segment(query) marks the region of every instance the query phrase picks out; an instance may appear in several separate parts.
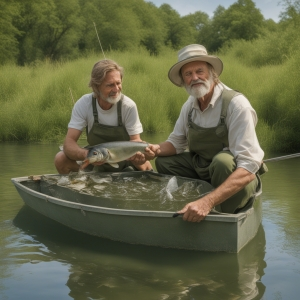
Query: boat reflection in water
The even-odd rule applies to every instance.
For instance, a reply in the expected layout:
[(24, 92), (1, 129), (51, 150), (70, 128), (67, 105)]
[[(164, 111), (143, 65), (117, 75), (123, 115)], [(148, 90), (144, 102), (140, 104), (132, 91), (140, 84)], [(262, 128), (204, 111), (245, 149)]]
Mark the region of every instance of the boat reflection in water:
[[(239, 253), (215, 253), (162, 248), (127, 244), (91, 236), (72, 230), (37, 213), (25, 204), (14, 219), (14, 225), (23, 231), (22, 242), (17, 249), (12, 249), (11, 264), (28, 264), (35, 262), (31, 270), (46, 261), (45, 269), (52, 262), (57, 262), (63, 267), (67, 266), (69, 274), (66, 284), (70, 290), (68, 295), (75, 299), (213, 299), (262, 299), (266, 287), (260, 281), (263, 275), (266, 264), (264, 260), (265, 250), (265, 233), (261, 224), (257, 234)], [(66, 278), (57, 278), (64, 281)]]

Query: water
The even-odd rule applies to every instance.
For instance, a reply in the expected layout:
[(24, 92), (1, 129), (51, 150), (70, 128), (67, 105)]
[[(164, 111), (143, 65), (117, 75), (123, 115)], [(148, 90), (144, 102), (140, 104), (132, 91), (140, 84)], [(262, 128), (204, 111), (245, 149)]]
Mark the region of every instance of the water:
[[(0, 198), (1, 202), (0, 219), (0, 299), (111, 299), (115, 300), (140, 299), (190, 299), (298, 299), (300, 276), (300, 210), (299, 199), (300, 159), (292, 159), (268, 164), (269, 172), (262, 178), (263, 188), (262, 200), (263, 204), (263, 220), (256, 237), (237, 254), (223, 253), (210, 253), (132, 245), (107, 240), (86, 235), (69, 229), (40, 215), (24, 205), (9, 179), (15, 177), (56, 173), (53, 163), (53, 158), (58, 149), (57, 145), (21, 144), (1, 144)], [(171, 190), (177, 187), (170, 185)]]

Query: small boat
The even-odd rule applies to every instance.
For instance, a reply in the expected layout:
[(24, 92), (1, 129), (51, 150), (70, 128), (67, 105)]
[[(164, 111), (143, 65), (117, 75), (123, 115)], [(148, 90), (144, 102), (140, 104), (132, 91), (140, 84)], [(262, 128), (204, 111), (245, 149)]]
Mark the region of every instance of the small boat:
[[(99, 196), (92, 195), (83, 190), (71, 189), (56, 182), (64, 175), (49, 174), (33, 176), (13, 178), (11, 180), (24, 202), (33, 209), (43, 215), (75, 230), (103, 238), (134, 244), (202, 251), (220, 251), (238, 253), (256, 234), (261, 223), (262, 213), (261, 200), (259, 196), (261, 190), (249, 200), (248, 204), (238, 214), (230, 214), (220, 213), (214, 210), (200, 223), (184, 222), (181, 216), (174, 217), (175, 210), (154, 210), (148, 207), (149, 201), (145, 201), (139, 209), (133, 209), (119, 204), (126, 203), (125, 189), (123, 199), (111, 199), (107, 195)], [(99, 178), (104, 180), (109, 177), (113, 181), (118, 180), (118, 186), (122, 187), (122, 182), (128, 179), (150, 178), (158, 182), (163, 179), (171, 182), (172, 176), (159, 174), (152, 171), (139, 171), (137, 172), (105, 173), (96, 174)], [(212, 186), (204, 181), (176, 176), (176, 184), (181, 188), (185, 183), (194, 184), (196, 188), (201, 187), (201, 195), (212, 191)], [(178, 207), (183, 207), (185, 203), (180, 203)]]

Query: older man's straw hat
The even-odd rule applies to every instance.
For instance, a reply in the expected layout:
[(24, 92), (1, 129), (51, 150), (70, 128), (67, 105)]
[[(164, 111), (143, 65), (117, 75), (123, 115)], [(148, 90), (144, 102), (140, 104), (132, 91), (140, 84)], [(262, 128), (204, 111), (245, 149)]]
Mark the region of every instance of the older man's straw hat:
[(185, 47), (178, 52), (178, 62), (174, 65), (173, 65), (169, 71), (168, 76), (171, 82), (178, 86), (182, 86), (182, 80), (180, 74), (180, 70), (182, 66), (190, 62), (197, 61), (203, 61), (208, 63), (212, 65), (218, 75), (222, 73), (223, 68), (223, 64), (221, 60), (216, 56), (208, 55), (205, 47), (201, 45), (196, 44), (192, 44)]

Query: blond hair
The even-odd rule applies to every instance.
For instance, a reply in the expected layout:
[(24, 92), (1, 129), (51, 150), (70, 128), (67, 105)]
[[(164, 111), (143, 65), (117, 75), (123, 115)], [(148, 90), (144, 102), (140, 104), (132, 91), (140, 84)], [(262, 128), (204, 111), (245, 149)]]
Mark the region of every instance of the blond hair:
[(101, 60), (94, 64), (91, 74), (90, 82), (89, 83), (89, 87), (91, 87), (94, 93), (94, 94), (99, 95), (99, 91), (98, 89), (101, 84), (104, 80), (106, 76), (107, 73), (115, 70), (119, 72), (121, 76), (121, 80), (123, 77), (123, 68), (114, 61), (109, 59), (104, 59), (106, 60)]

